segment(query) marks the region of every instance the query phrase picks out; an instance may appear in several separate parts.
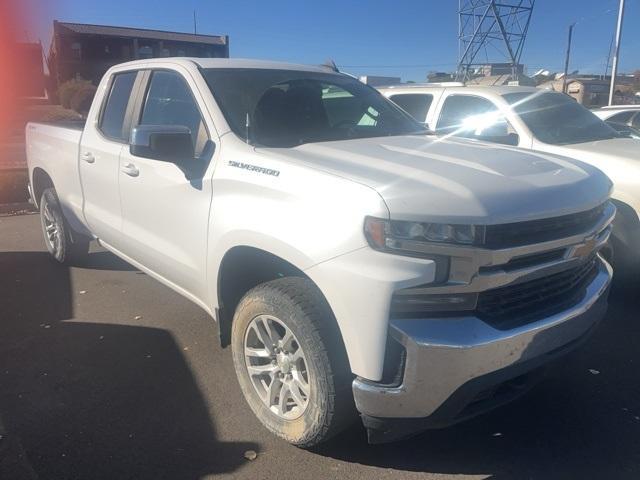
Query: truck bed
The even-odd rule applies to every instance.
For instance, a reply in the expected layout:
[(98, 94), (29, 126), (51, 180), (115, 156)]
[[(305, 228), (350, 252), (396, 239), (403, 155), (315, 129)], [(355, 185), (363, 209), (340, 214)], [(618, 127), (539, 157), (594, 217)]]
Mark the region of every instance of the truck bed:
[(26, 144), (27, 160), (29, 171), (29, 179), (34, 190), (34, 200), (39, 203), (41, 193), (37, 179), (39, 172), (46, 172), (50, 177), (57, 191), (65, 217), (77, 228), (81, 228), (76, 219), (81, 218), (82, 212), (82, 191), (80, 183), (78, 168), (79, 151), (84, 121), (63, 121), (61, 122), (37, 123), (28, 123), (26, 127)]
[(82, 131), (86, 123), (86, 119), (80, 119), (76, 120), (61, 120), (51, 121), (31, 122), (29, 123), (36, 125), (41, 125), (57, 127), (75, 130)]

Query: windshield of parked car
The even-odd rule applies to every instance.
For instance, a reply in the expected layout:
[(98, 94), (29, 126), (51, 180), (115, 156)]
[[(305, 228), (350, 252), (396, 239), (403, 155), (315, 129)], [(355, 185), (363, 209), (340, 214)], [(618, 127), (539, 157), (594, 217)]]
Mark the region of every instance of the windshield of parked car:
[(620, 138), (619, 134), (594, 114), (567, 95), (555, 92), (535, 93), (522, 92), (503, 94), (504, 99), (511, 105), (514, 112), (519, 115), (535, 137), (541, 142), (558, 145), (574, 144), (616, 138)]
[(424, 127), (372, 88), (351, 77), (343, 74), (289, 70), (236, 68), (232, 69), (216, 69), (203, 70), (204, 76), (231, 129), (239, 136), (254, 145), (273, 147), (291, 147), (306, 143), (362, 138), (427, 133)]

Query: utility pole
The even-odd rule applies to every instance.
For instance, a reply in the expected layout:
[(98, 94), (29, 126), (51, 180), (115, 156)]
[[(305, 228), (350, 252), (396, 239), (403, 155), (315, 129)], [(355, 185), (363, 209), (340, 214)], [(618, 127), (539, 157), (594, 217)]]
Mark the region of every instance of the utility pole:
[(196, 11), (194, 8), (193, 13), (193, 17), (194, 31), (194, 35), (197, 35), (197, 22)]
[(622, 26), (624, 14), (625, 0), (620, 0), (617, 24), (615, 45), (615, 49), (612, 66), (612, 70), (610, 86), (609, 99), (608, 105), (613, 105), (613, 100), (615, 89), (615, 84), (617, 73), (618, 64), (619, 58), (619, 51), (620, 47), (622, 30)]
[(606, 65), (603, 78), (601, 79), (606, 80), (606, 76), (608, 72), (610, 63), (611, 61), (611, 55), (613, 46), (614, 36), (612, 36), (611, 39), (609, 48), (608, 53)]
[(566, 94), (567, 88), (567, 80), (569, 64), (571, 46), (572, 38), (572, 34), (575, 23), (573, 23), (569, 26), (568, 35), (568, 42), (567, 46), (565, 62), (563, 80), (562, 92)]

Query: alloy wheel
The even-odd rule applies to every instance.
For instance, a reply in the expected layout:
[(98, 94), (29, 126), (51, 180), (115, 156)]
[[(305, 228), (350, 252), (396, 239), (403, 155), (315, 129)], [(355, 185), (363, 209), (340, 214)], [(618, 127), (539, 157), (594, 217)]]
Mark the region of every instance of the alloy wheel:
[(309, 403), (310, 391), (310, 381), (306, 358), (302, 347), (293, 333), (282, 321), (273, 316), (267, 315), (258, 315), (250, 322), (245, 333), (244, 348), (245, 364), (252, 384), (262, 401), (273, 413), (286, 420), (293, 420), (300, 417), (305, 411)]

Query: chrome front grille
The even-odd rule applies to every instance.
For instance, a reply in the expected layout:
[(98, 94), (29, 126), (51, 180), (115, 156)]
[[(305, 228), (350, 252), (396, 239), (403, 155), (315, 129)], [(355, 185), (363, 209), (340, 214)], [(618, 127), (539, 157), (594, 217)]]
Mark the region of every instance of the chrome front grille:
[(479, 294), (475, 312), (478, 317), (497, 328), (513, 328), (516, 323), (534, 321), (571, 307), (583, 298), (587, 287), (597, 273), (596, 256), (592, 257), (580, 266), (552, 275), (537, 279), (486, 291)]
[(506, 248), (522, 245), (539, 243), (571, 236), (588, 230), (594, 226), (602, 217), (606, 204), (602, 204), (590, 210), (573, 214), (537, 220), (506, 224), (486, 226), (484, 247), (493, 249)]
[[(552, 315), (579, 302), (600, 268), (597, 253), (607, 242), (612, 228), (611, 224), (615, 215), (615, 207), (609, 201), (602, 206), (580, 214), (541, 221), (534, 224), (523, 222), (530, 243), (503, 248), (491, 248), (431, 245), (425, 248), (425, 255), (438, 255), (449, 260), (448, 279), (443, 282), (418, 285), (395, 291), (390, 306), (390, 318), (419, 318), (475, 316), (500, 329), (507, 329)], [(534, 243), (531, 237), (548, 238), (534, 232), (541, 226), (544, 221), (555, 237), (559, 231), (581, 231), (559, 238)], [(517, 233), (508, 234), (510, 243), (519, 237)]]

